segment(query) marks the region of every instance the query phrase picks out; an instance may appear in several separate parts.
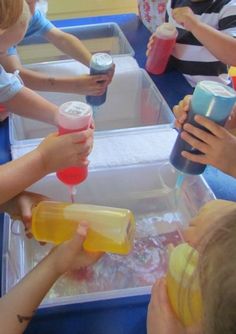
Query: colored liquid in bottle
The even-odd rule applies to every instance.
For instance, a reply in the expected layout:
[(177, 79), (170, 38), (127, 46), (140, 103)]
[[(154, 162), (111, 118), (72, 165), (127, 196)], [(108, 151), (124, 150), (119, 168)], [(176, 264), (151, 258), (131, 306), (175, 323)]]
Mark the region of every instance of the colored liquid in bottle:
[(112, 236), (108, 237), (103, 235), (102, 230), (100, 234), (92, 229), (88, 230), (88, 234), (83, 246), (85, 250), (89, 251), (90, 250), (97, 251), (106, 250), (112, 253), (124, 254), (128, 254), (131, 250), (132, 246), (129, 237), (129, 229), (132, 229), (132, 222), (130, 222), (127, 226), (127, 238), (126, 238), (120, 243), (121, 242), (116, 242)]
[[(61, 181), (65, 184), (71, 186), (76, 185), (82, 182), (87, 178), (88, 172), (88, 167), (72, 167), (74, 166), (58, 170), (56, 174), (59, 180)], [(73, 130), (69, 130), (59, 126), (59, 134), (61, 135), (74, 132), (85, 130), (88, 128), (86, 127), (85, 127), (81, 129)]]
[[(235, 91), (231, 88), (222, 84), (212, 81), (206, 80), (199, 82), (195, 88), (191, 101), (189, 110), (186, 122), (192, 124), (193, 126), (203, 130), (209, 132), (207, 129), (197, 123), (193, 118), (197, 115), (201, 115), (215, 122), (221, 126), (225, 126), (224, 125), (233, 108), (236, 101), (236, 96)], [(186, 151), (192, 154), (198, 155), (202, 153), (183, 140), (181, 137), (182, 129), (177, 138), (170, 156), (170, 161), (176, 169), (184, 173), (191, 174), (200, 174), (206, 169), (206, 165), (190, 161), (181, 155), (181, 151)]]
[(176, 39), (175, 37), (171, 39), (164, 39), (157, 37), (153, 37), (155, 38), (154, 43), (147, 60), (146, 67), (147, 71), (153, 74), (162, 74), (165, 70), (170, 56), (175, 45)]
[[(91, 59), (90, 66), (90, 75), (99, 75), (106, 74), (112, 69), (113, 65), (112, 57), (109, 54), (105, 53), (94, 53)], [(105, 103), (107, 96), (107, 88), (104, 93), (102, 95), (96, 96), (90, 95), (86, 96), (86, 102), (93, 107), (98, 107)]]
[[(184, 173), (196, 175), (203, 173), (206, 167), (206, 165), (199, 163), (193, 162), (187, 159), (181, 155), (181, 151), (186, 151), (190, 153), (198, 155), (203, 153), (193, 147), (181, 138), (181, 136), (182, 130), (181, 130), (177, 138), (174, 146), (170, 156), (170, 161), (175, 168)], [(197, 123), (196, 123), (194, 119), (195, 115), (194, 113), (190, 111), (188, 115), (188, 118), (186, 122), (207, 132), (209, 132), (207, 129), (201, 126)], [(223, 126), (225, 123), (227, 119), (227, 117), (221, 121), (218, 122), (218, 124)]]
[[(98, 107), (105, 103), (107, 95), (107, 88), (106, 90), (103, 94), (98, 96), (94, 96), (90, 95), (86, 96), (86, 102), (92, 106), (94, 107)], [(109, 71), (105, 70), (107, 71), (98, 71), (95, 69), (91, 68), (90, 71), (90, 75), (94, 75), (105, 74)], [(97, 109), (96, 110), (97, 112)]]
[(174, 311), (178, 318), (185, 327), (191, 326), (199, 322), (201, 318), (202, 312), (202, 302), (200, 289), (198, 280), (198, 276), (195, 271), (197, 266), (198, 258), (198, 252), (186, 243), (184, 243), (174, 247), (171, 251), (169, 261), (167, 276), (167, 288), (170, 301), (172, 307)]
[(82, 204), (74, 204), (54, 202), (45, 202), (47, 201), (39, 203), (37, 207), (33, 209), (32, 228), (32, 232), (36, 240), (38, 240), (58, 244), (72, 238), (77, 228), (80, 221), (84, 221), (88, 222), (88, 233), (84, 244), (84, 248), (89, 251), (101, 251), (122, 254), (127, 254), (131, 250), (133, 242), (135, 227), (134, 218), (132, 213), (126, 209), (104, 207)]

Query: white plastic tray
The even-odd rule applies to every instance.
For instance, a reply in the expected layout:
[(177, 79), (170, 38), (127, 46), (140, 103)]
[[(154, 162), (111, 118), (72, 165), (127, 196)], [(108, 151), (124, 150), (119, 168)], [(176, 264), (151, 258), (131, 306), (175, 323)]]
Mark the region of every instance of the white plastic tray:
[[(64, 27), (60, 28), (63, 32), (69, 33), (79, 38), (90, 51), (91, 53), (102, 52), (106, 52), (112, 55), (117, 55), (122, 56), (127, 55), (134, 56), (134, 51), (118, 24), (113, 22), (107, 23), (95, 24), (76, 26)], [(68, 59), (68, 56), (67, 56), (57, 49), (50, 43), (42, 37), (36, 35), (24, 39), (17, 48), (20, 56), (23, 63), (27, 64), (31, 63)]]
[[(175, 171), (169, 164), (167, 158), (159, 161), (133, 164), (127, 164), (105, 167), (95, 166), (89, 170), (89, 178), (78, 187), (76, 198), (77, 202), (128, 208), (134, 211), (137, 227), (134, 250), (128, 257), (107, 254), (96, 264), (85, 273), (75, 272), (59, 280), (51, 290), (43, 302), (42, 306), (52, 307), (58, 305), (144, 294), (150, 292), (150, 287), (155, 279), (164, 274), (166, 269), (166, 245), (171, 242), (176, 243), (180, 242), (181, 238), (179, 230), (188, 224), (190, 217), (194, 216), (203, 204), (214, 198), (214, 195), (202, 178), (198, 176), (186, 176), (181, 191), (177, 192), (174, 188), (177, 176)], [(2, 270), (2, 291), (6, 292), (36, 264), (46, 253), (50, 247), (39, 246), (34, 240), (29, 240), (24, 237), (22, 226), (17, 221), (11, 229), (11, 223), (6, 215), (4, 234), (4, 258)], [(44, 194), (56, 200), (63, 201), (69, 201), (69, 193), (67, 187), (58, 181), (55, 175), (51, 174), (33, 185), (29, 190)], [(12, 229), (21, 235), (12, 234)]]

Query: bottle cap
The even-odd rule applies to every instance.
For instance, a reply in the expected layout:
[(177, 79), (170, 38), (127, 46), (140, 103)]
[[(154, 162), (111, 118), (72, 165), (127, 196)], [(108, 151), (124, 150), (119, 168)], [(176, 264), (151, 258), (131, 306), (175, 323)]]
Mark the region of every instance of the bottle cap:
[[(176, 281), (184, 286), (188, 286), (190, 280), (195, 273), (197, 266), (199, 257), (199, 253), (188, 244), (187, 243), (183, 243), (171, 249), (169, 256), (169, 271), (172, 276)], [(196, 290), (198, 287), (198, 281), (196, 275), (194, 280), (193, 280), (191, 288)]]
[(77, 129), (81, 128), (88, 127), (91, 121), (92, 113), (92, 111), (91, 106), (85, 103), (78, 101), (70, 101), (63, 104), (59, 107), (58, 120), (58, 124), (66, 129), (76, 130)]
[(109, 54), (105, 53), (97, 53), (93, 55), (92, 56), (90, 63), (90, 67), (98, 71), (105, 71), (109, 70), (112, 66), (113, 64), (113, 60), (111, 56)]
[(207, 80), (205, 80), (198, 83), (194, 91), (191, 101), (191, 107), (193, 112), (204, 116), (209, 118), (214, 121), (221, 124), (230, 114), (233, 107), (236, 102), (236, 93), (234, 89), (221, 83)]
[(166, 22), (157, 27), (155, 34), (156, 36), (169, 39), (172, 38), (176, 38), (178, 33), (176, 28), (173, 24), (169, 23)]

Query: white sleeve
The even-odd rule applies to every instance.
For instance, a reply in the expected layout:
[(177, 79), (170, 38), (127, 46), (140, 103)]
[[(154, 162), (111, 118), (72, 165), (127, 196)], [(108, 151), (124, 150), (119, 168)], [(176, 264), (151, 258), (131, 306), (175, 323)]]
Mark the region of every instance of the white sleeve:
[(5, 102), (11, 99), (12, 98), (22, 89), (23, 85), (16, 75), (11, 73), (7, 73), (1, 65), (0, 66), (0, 102)]

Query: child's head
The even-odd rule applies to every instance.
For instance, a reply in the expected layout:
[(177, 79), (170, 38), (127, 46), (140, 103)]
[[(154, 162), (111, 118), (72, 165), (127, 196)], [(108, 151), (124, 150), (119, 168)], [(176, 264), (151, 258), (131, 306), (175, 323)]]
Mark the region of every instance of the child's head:
[(200, 241), (204, 236), (208, 230), (216, 227), (220, 221), (224, 221), (225, 216), (232, 211), (236, 207), (236, 203), (234, 202), (222, 200), (214, 200), (205, 204), (199, 211), (191, 220), (187, 229), (183, 233), (184, 238), (188, 243), (194, 247), (197, 247)]
[(203, 328), (207, 334), (236, 333), (236, 203), (232, 203), (231, 207), (227, 207), (224, 216), (221, 212), (213, 230), (208, 232), (207, 240), (203, 241), (200, 251), (201, 257), (200, 264), (199, 264), (201, 288), (204, 306)]
[(23, 0), (15, 1), (17, 0), (0, 0), (0, 30), (4, 30), (7, 29), (16, 23), (23, 10)]
[(193, 244), (198, 248), (200, 254), (199, 271), (200, 284), (204, 309), (203, 316), (203, 333), (211, 334), (236, 333), (236, 202), (216, 201), (207, 204), (200, 210), (199, 214), (194, 220), (194, 225), (189, 229), (193, 229), (188, 236), (190, 242), (191, 236), (196, 234)]
[(22, 40), (26, 31), (31, 16), (30, 13), (28, 4), (23, 0), (0, 0), (0, 54), (5, 54), (8, 48), (16, 44)]

